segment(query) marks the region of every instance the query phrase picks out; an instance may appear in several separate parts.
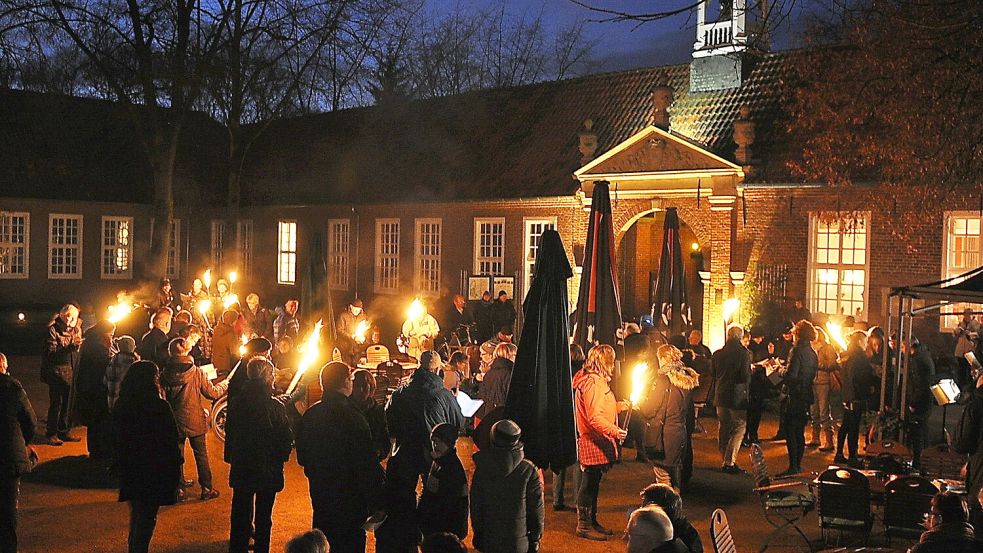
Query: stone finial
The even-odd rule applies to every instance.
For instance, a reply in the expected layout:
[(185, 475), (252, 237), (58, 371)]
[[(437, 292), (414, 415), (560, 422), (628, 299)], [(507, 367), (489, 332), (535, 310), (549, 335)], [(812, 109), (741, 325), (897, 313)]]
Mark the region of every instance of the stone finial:
[(581, 154), (581, 164), (585, 165), (591, 161), (595, 156), (598, 146), (598, 135), (592, 131), (593, 121), (589, 118), (584, 121), (584, 130), (579, 132), (579, 145), (578, 149)]
[(733, 139), (738, 147), (736, 150), (735, 155), (737, 162), (743, 166), (750, 166), (752, 153), (751, 146), (755, 139), (755, 131), (753, 122), (750, 119), (750, 108), (746, 105), (742, 105), (739, 111), (739, 117), (734, 123), (734, 130)]
[(674, 89), (669, 86), (663, 85), (655, 88), (651, 94), (652, 108), (652, 112), (650, 116), (651, 124), (664, 130), (668, 130), (670, 125), (670, 116), (669, 112), (674, 99)]

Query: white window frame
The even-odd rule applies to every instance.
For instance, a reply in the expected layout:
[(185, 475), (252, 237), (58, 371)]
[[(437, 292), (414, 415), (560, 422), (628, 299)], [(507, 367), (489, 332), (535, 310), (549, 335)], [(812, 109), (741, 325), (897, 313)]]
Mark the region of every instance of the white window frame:
[[(400, 251), (401, 227), (400, 218), (376, 218), (374, 278), (374, 292), (384, 294), (394, 294), (399, 292)], [(395, 243), (383, 245), (383, 228), (387, 225), (395, 225)], [(390, 280), (393, 286), (388, 286), (383, 274), (385, 261), (389, 261), (392, 270), (395, 274), (390, 276)], [(384, 251), (384, 246), (390, 246), (388, 251)]]
[[(523, 300), (531, 285), (536, 260), (535, 255), (529, 251), (533, 248), (531, 231), (533, 225), (550, 225), (552, 230), (557, 230), (557, 217), (553, 216), (549, 217), (523, 217), (523, 248), (522, 252), (523, 260), (523, 288), (521, 292)], [(535, 248), (537, 252), (542, 233), (536, 236), (537, 240)], [(545, 227), (542, 231), (549, 230)]]
[[(442, 230), (442, 218), (416, 218), (415, 223), (414, 272), (414, 287), (420, 294), (430, 296), (439, 296), (441, 289)], [(436, 225), (436, 240), (428, 244), (436, 249), (436, 254), (424, 251), (424, 225)], [(432, 270), (437, 274), (435, 280), (425, 278), (425, 273)]]
[(210, 268), (217, 274), (222, 274), (224, 269), (225, 254), (226, 222), (224, 219), (212, 219), (210, 222)]
[(167, 247), (167, 258), (165, 262), (165, 273), (168, 278), (175, 279), (180, 278), (182, 261), (181, 250), (180, 246), (181, 242), (181, 220), (177, 218), (171, 218), (171, 225), (170, 242)]
[[(297, 254), (298, 232), (297, 221), (292, 219), (279, 219), (277, 226), (277, 282), (281, 285), (295, 285), (297, 273)], [(292, 235), (292, 244), (290, 236), (285, 237), (284, 232), (286, 227)]]
[[(504, 217), (482, 217), (474, 219), (474, 232), (473, 253), (474, 265), (473, 267), (475, 275), (501, 275), (505, 273), (506, 230)], [(481, 256), (481, 224), (496, 224), (501, 225), (501, 256)], [(480, 266), (484, 263), (487, 264), (499, 264), (500, 271), (482, 271)]]
[(350, 261), (351, 228), (350, 219), (329, 219), (327, 223), (327, 246), (329, 270), (328, 284), (330, 289), (348, 291), (350, 284)]
[[(30, 243), (30, 213), (21, 211), (0, 211), (0, 257), (7, 257), (8, 261), (5, 265), (0, 263), (0, 267), (7, 267), (11, 265), (9, 259), (13, 257), (23, 257), (23, 270), (18, 272), (0, 271), (0, 279), (29, 279)], [(22, 242), (14, 242), (12, 238), (11, 225), (11, 218), (23, 219), (23, 237)], [(20, 256), (14, 256), (16, 250), (20, 250)]]
[[(944, 213), (943, 238), (943, 246), (940, 275), (942, 280), (952, 278), (976, 268), (983, 263), (983, 218), (978, 211), (948, 211)], [(951, 269), (953, 251), (955, 236), (953, 232), (953, 225), (957, 219), (975, 220), (979, 222), (979, 234), (976, 235), (977, 247), (975, 254), (975, 261), (969, 261), (966, 267)], [(967, 307), (973, 307), (975, 312), (979, 310), (980, 304), (973, 305), (965, 303), (954, 303), (941, 306), (940, 311), (940, 331), (951, 332), (955, 330), (961, 317), (962, 311)], [(965, 252), (973, 255), (972, 251)], [(954, 284), (959, 281), (953, 281)]]
[(252, 271), (253, 259), (253, 220), (249, 219), (241, 219), (236, 222), (236, 247), (238, 259), (238, 265), (236, 269), (239, 275), (246, 276), (250, 275)]
[[(121, 216), (102, 216), (100, 230), (100, 256), (99, 260), (100, 278), (104, 280), (122, 280), (131, 279), (133, 274), (133, 238), (134, 222), (133, 217)], [(107, 228), (109, 224), (123, 224), (127, 227), (125, 248), (121, 248), (118, 242), (120, 237), (117, 233), (114, 237), (115, 242), (107, 245)], [(121, 249), (125, 258), (125, 267), (117, 272), (107, 270), (107, 262), (118, 266), (117, 258), (120, 254)]]
[[(814, 313), (826, 313), (819, 308), (816, 273), (820, 269), (836, 269), (840, 276), (844, 270), (864, 270), (864, 279), (862, 295), (862, 313), (864, 318), (869, 317), (870, 295), (870, 285), (869, 287), (871, 258), (870, 254), (872, 225), (870, 212), (864, 212), (854, 215), (858, 219), (863, 219), (865, 232), (864, 264), (848, 264), (842, 262), (843, 247), (842, 234), (839, 243), (839, 258), (837, 263), (818, 263), (816, 255), (817, 251), (818, 227), (821, 218), (824, 214), (812, 211), (809, 215), (809, 226), (806, 295), (808, 308)], [(854, 316), (854, 312), (841, 314), (845, 316)], [(826, 314), (832, 316), (839, 316), (839, 312)], [(837, 285), (837, 290), (843, 281), (838, 280)], [(838, 307), (840, 302), (845, 300), (837, 299)]]
[[(83, 270), (84, 219), (82, 214), (50, 213), (48, 225), (48, 278), (55, 280), (76, 280), (82, 278)], [(76, 244), (58, 244), (53, 241), (53, 224), (56, 219), (73, 220), (78, 221), (78, 240)], [(66, 250), (76, 250), (77, 267), (75, 272), (69, 273), (55, 273), (52, 269), (53, 256), (55, 248), (62, 248)]]

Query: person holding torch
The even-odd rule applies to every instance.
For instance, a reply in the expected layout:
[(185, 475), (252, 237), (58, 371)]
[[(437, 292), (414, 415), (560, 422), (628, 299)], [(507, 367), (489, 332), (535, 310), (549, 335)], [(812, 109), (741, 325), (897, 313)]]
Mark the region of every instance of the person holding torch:
[(573, 384), (575, 395), (575, 411), (578, 433), (578, 458), (583, 472), (577, 498), (578, 519), (576, 531), (577, 537), (597, 541), (605, 541), (613, 532), (603, 527), (596, 518), (599, 489), (603, 475), (619, 457), (617, 443), (626, 439), (627, 431), (617, 424), (617, 414), (630, 408), (628, 401), (616, 402), (609, 384), (612, 378), (615, 366), (615, 351), (610, 345), (603, 344), (592, 347), (589, 352), (583, 368), (574, 377)]

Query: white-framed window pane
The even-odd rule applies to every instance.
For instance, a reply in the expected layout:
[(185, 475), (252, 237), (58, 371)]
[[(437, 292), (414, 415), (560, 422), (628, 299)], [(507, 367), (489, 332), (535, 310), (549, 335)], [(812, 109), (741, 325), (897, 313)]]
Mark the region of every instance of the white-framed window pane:
[(499, 275), (504, 274), (504, 218), (475, 218), (474, 242), (475, 246), (474, 259), (474, 274), (491, 275)]
[(238, 265), (236, 269), (240, 275), (250, 275), (252, 267), (253, 247), (253, 220), (238, 220), (236, 226), (236, 247), (238, 258)]
[(811, 309), (815, 312), (831, 315), (866, 317), (866, 282), (869, 269), (867, 265), (868, 219), (866, 215), (853, 220), (825, 220), (817, 215), (812, 215), (810, 243), (812, 249), (809, 268)]
[[(948, 213), (945, 231), (945, 251), (943, 257), (943, 279), (952, 279), (983, 265), (983, 239), (981, 239), (981, 219), (979, 213)], [(944, 305), (941, 309), (941, 329), (945, 331), (951, 331), (956, 328), (965, 308), (969, 307), (978, 312), (981, 306), (962, 303)], [(952, 283), (959, 282), (954, 279)]]
[(394, 293), (399, 291), (399, 255), (400, 223), (399, 219), (376, 219), (375, 291), (382, 293)]
[(219, 274), (223, 273), (224, 268), (225, 236), (226, 225), (224, 220), (216, 219), (211, 220), (211, 244), (210, 251), (211, 269)]
[(346, 219), (330, 219), (328, 223), (328, 244), (329, 286), (333, 289), (348, 290), (349, 285), (350, 259), (349, 255), (350, 247), (350, 221)]
[(12, 212), (0, 211), (0, 279), (28, 279), (30, 216), (28, 212)]
[(415, 223), (416, 227), (415, 244), (415, 284), (418, 291), (425, 294), (438, 294), (440, 290), (441, 240), (442, 223), (440, 219), (417, 219)]
[(102, 217), (101, 242), (101, 278), (108, 279), (131, 278), (132, 274), (131, 260), (132, 256), (132, 239), (133, 219), (129, 217), (108, 217)]
[(277, 276), (279, 284), (290, 285), (294, 285), (296, 281), (297, 249), (297, 223), (293, 221), (282, 220), (278, 222), (278, 243)]
[(81, 279), (82, 265), (82, 215), (49, 214), (49, 240), (48, 244), (49, 278), (54, 279)]
[(556, 230), (556, 218), (546, 218), (542, 219), (524, 219), (524, 244), (523, 249), (524, 253), (523, 266), (523, 288), (522, 292), (523, 296), (528, 292), (534, 275), (536, 258), (542, 235), (547, 230)]

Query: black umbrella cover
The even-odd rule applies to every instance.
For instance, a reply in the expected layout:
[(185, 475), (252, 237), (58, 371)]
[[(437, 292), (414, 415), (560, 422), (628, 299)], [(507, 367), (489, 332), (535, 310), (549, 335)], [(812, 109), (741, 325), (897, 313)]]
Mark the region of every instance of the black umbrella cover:
[(687, 330), (691, 323), (690, 308), (688, 302), (684, 268), (679, 237), (680, 225), (676, 208), (668, 208), (665, 217), (663, 242), (656, 289), (652, 312), (653, 319), (660, 320), (670, 335), (677, 335)]
[(574, 415), (571, 367), (569, 352), (569, 327), (567, 281), (573, 274), (559, 235), (555, 230), (548, 230), (543, 233), (537, 255), (535, 275), (523, 305), (524, 321), (505, 408), (505, 415), (516, 422), (522, 430), (525, 456), (540, 468), (561, 469), (577, 462), (577, 439)]
[(619, 340), (618, 333), (622, 324), (615, 255), (615, 240), (608, 182), (602, 181), (596, 183), (593, 191), (584, 262), (579, 292), (574, 332), (574, 342), (582, 346), (586, 353), (595, 344), (607, 344), (617, 348)]

